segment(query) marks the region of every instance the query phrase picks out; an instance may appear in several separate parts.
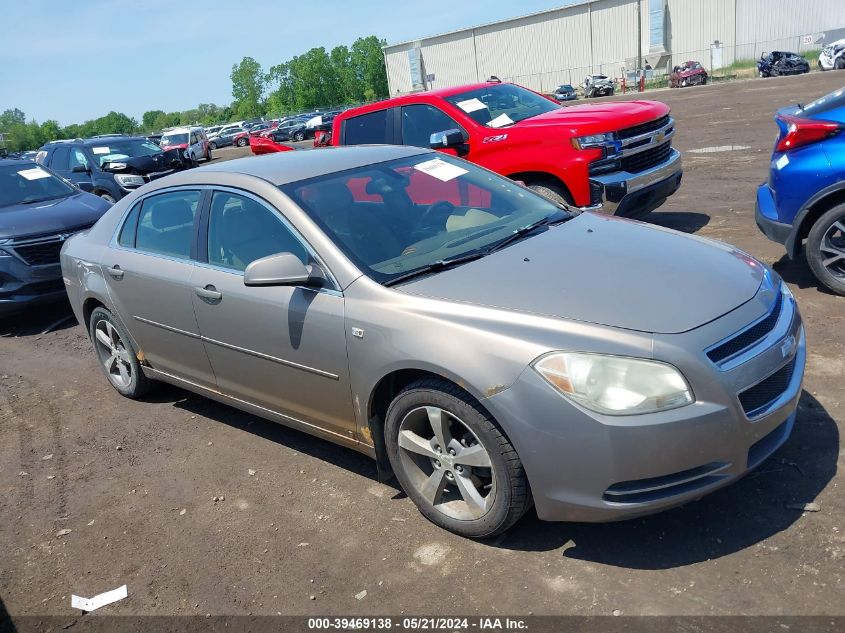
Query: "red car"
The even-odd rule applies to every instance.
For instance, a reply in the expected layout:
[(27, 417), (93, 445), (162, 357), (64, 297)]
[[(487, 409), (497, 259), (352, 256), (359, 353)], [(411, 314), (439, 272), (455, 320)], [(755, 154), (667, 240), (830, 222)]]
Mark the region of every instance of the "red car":
[(244, 147), (248, 145), (253, 137), (259, 136), (263, 133), (274, 129), (278, 126), (278, 122), (269, 122), (267, 123), (259, 124), (235, 136), (232, 140), (233, 145), (240, 147)]
[(698, 85), (706, 85), (708, 78), (708, 74), (700, 62), (694, 61), (687, 61), (682, 64), (674, 67), (672, 72), (669, 77), (669, 86), (674, 88)]
[(597, 210), (630, 217), (640, 216), (660, 206), (680, 185), (682, 175), (681, 154), (671, 146), (675, 126), (666, 104), (652, 101), (607, 102), (594, 105), (561, 107), (556, 101), (516, 85), (494, 81), (402, 96), (345, 111), (334, 119), (330, 143), (336, 145), (383, 143), (430, 147), (463, 158), (523, 183), (544, 196), (579, 210)]
[(294, 148), (276, 142), (269, 138), (259, 135), (253, 135), (255, 136), (250, 136), (248, 141), (253, 154), (257, 155), (287, 151), (292, 151)]

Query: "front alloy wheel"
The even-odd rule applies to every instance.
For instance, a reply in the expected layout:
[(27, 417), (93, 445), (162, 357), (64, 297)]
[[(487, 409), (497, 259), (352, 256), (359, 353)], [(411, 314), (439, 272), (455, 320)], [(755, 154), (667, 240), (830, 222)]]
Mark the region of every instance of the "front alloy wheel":
[(501, 428), (472, 396), (452, 383), (430, 377), (413, 383), (397, 395), (388, 409), (384, 429), (386, 446), (392, 469), (402, 487), (424, 516), (437, 525), (460, 535), (475, 538), (490, 537), (505, 531), (519, 519), (532, 504), (526, 476), (518, 455)]

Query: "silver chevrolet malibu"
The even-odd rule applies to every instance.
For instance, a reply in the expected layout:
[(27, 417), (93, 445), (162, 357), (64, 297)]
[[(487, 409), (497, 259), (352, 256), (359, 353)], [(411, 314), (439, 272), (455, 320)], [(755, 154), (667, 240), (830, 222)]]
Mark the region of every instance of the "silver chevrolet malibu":
[(363, 146), (277, 154), (211, 165), (154, 181), (118, 202), (91, 230), (68, 239), (61, 256), (64, 281), (77, 318), (88, 330), (98, 362), (115, 390), (133, 399), (162, 380), (365, 453), (376, 459), (380, 477), (394, 476), (427, 519), (462, 536), (488, 537), (506, 530), (534, 504), (541, 520), (608, 521), (642, 515), (690, 501), (738, 479), (773, 453), (791, 434), (807, 354), (801, 319), (790, 291), (767, 266), (729, 245), (625, 220), (590, 214), (574, 215), (510, 180), (448, 155), (411, 147)]

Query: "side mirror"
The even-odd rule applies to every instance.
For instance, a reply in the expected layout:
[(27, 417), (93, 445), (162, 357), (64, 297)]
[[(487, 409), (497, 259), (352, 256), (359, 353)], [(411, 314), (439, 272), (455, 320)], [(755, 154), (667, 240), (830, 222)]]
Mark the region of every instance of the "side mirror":
[(72, 173), (87, 173), (90, 171), (89, 170), (86, 166), (82, 165), (75, 165), (71, 170)]
[(298, 257), (291, 253), (278, 253), (251, 262), (244, 271), (244, 285), (249, 286), (321, 286), (325, 280), (325, 276), (318, 264), (307, 265), (303, 264)]
[(466, 140), (462, 131), (458, 129), (450, 129), (448, 130), (432, 133), (430, 137), (430, 145), (431, 149), (452, 148), (465, 144)]

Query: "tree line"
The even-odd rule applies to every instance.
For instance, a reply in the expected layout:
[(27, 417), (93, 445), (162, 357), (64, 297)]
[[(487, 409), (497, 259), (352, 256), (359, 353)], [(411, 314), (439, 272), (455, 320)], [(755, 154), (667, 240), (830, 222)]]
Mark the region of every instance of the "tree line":
[(233, 101), (230, 105), (200, 104), (195, 108), (179, 112), (152, 110), (145, 112), (139, 121), (122, 113), (112, 111), (104, 116), (81, 123), (62, 126), (55, 120), (47, 120), (41, 123), (27, 119), (25, 113), (16, 108), (7, 109), (0, 116), (0, 131), (4, 136), (7, 150), (12, 152), (36, 149), (53, 140), (65, 138), (82, 138), (111, 133), (137, 134), (157, 132), (165, 128), (194, 124), (209, 126), (214, 124), (259, 117), (277, 117), (309, 110), (360, 103), (388, 97), (388, 84), (382, 48), (387, 43), (373, 35), (357, 39), (350, 47), (340, 45), (328, 51), (323, 47), (314, 48), (288, 61), (271, 67), (265, 71), (255, 59), (246, 57), (232, 67), (231, 75)]

